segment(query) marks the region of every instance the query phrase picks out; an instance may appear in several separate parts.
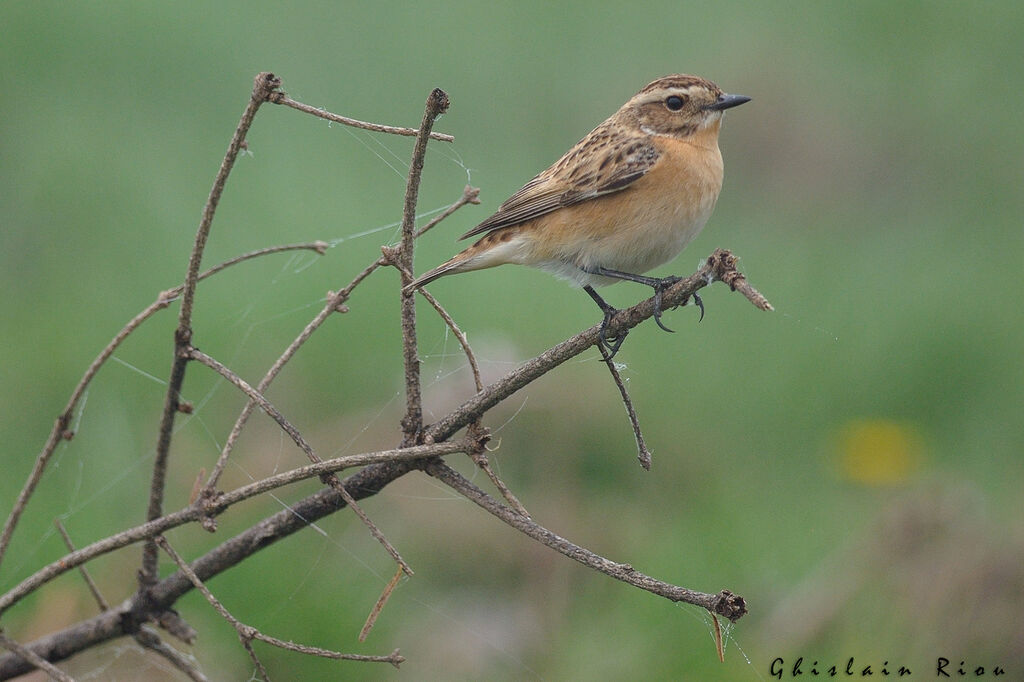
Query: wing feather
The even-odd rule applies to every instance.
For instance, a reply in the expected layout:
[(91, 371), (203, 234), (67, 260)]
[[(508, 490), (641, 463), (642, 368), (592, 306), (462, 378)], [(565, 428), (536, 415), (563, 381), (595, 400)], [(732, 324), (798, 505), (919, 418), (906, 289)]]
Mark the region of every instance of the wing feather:
[(611, 135), (607, 122), (580, 141), (556, 163), (532, 179), (500, 206), (497, 212), (460, 237), (462, 239), (520, 224), (567, 206), (625, 189), (648, 172), (661, 155), (647, 137), (619, 137)]

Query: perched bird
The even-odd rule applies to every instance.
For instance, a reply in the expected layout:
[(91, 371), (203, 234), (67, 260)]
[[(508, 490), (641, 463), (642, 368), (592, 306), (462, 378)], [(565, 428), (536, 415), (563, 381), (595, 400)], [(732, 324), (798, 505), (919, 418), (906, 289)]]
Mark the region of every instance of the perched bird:
[(674, 259), (701, 230), (711, 215), (723, 182), (723, 163), (718, 141), (723, 111), (751, 100), (747, 96), (727, 94), (711, 81), (691, 75), (670, 75), (651, 82), (553, 164), (524, 185), (493, 214), (459, 239), (484, 235), (471, 246), (413, 281), (406, 289), (417, 289), (443, 276), (511, 263), (535, 266), (583, 287), (604, 312), (601, 340), (614, 355), (625, 335), (613, 340), (605, 339), (605, 329), (615, 310), (593, 288), (626, 280), (651, 286), (655, 293), (655, 320), (662, 329), (660, 302), (662, 292), (680, 277), (653, 278), (640, 274)]

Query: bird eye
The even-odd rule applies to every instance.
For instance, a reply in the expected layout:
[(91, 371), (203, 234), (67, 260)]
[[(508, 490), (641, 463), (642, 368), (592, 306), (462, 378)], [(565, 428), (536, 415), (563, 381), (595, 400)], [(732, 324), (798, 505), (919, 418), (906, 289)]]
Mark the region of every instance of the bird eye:
[(678, 111), (682, 108), (684, 104), (684, 100), (678, 96), (674, 95), (667, 98), (666, 97), (665, 104), (667, 108), (673, 111)]

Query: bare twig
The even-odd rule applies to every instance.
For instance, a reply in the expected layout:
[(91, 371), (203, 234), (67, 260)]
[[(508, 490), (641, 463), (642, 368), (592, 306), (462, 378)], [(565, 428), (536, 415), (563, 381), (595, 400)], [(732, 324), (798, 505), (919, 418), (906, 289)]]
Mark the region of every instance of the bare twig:
[[(273, 246), (254, 250), (234, 257), (215, 266), (199, 274), (198, 282), (229, 267), (254, 258), (288, 251), (303, 250), (315, 251), (319, 255), (324, 255), (331, 244), (321, 240), (316, 241)], [(184, 285), (177, 288), (177, 290), (182, 290)]]
[[(167, 462), (170, 449), (173, 424), (179, 408), (180, 392), (188, 359), (182, 351), (191, 343), (192, 335), (191, 323), (195, 294), (201, 261), (217, 207), (228, 177), (258, 110), (272, 92), (281, 85), (280, 79), (267, 71), (256, 76), (249, 102), (236, 129), (210, 192), (195, 239), (183, 287), (178, 327), (175, 332), (175, 353), (170, 374), (155, 454), (147, 515), (147, 521), (161, 517), (166, 476)], [(157, 547), (149, 541), (144, 548), (139, 580), (143, 590), (157, 581)]]
[(604, 344), (598, 344), (598, 349), (618, 388), (633, 430), (638, 450), (638, 459), (645, 470), (650, 470), (651, 462), (651, 454), (645, 443), (638, 419), (630, 397), (618, 370), (611, 355)]
[[(89, 589), (97, 603), (101, 611), (105, 611), (110, 608), (87, 569), (83, 566), (79, 567), (80, 572)], [(75, 548), (73, 542), (59, 518), (54, 518), (54, 524), (64, 540), (65, 544), (69, 551), (74, 552)]]
[(430, 304), (440, 316), (455, 336), (463, 350), (471, 369), (477, 392), (482, 391), (483, 387), (479, 367), (473, 351), (464, 332), (460, 329), (451, 316), (431, 294), (423, 288), (419, 288), (419, 292)]
[[(388, 656), (370, 656), (341, 653), (287, 642), (265, 635), (255, 628), (241, 622), (230, 613), (209, 590), (198, 576), (162, 535), (154, 540), (172, 559), (182, 572), (218, 613), (234, 627), (243, 645), (255, 639), (288, 650), (342, 660), (353, 660), (367, 662), (385, 662), (397, 666), (405, 659), (398, 655), (397, 650)], [(266, 672), (250, 648), (246, 647), (265, 678)]]
[(430, 221), (415, 232), (414, 237), (418, 238), (425, 233), (430, 230), (457, 210), (467, 204), (472, 204), (476, 205), (480, 203), (479, 198), (480, 189), (466, 185), (463, 191), (463, 195), (459, 199)]
[(717, 594), (706, 594), (660, 581), (635, 570), (631, 565), (611, 561), (559, 536), (492, 498), (439, 459), (431, 459), (422, 466), (427, 473), (448, 485), (507, 524), (572, 559), (616, 579), (676, 602), (683, 602), (703, 607), (713, 614), (718, 613), (735, 622), (747, 612), (744, 599), (725, 590)]
[(724, 648), (721, 627), (717, 617), (713, 612), (711, 615), (713, 623), (714, 635), (716, 650), (720, 662), (724, 662)]
[[(385, 125), (361, 121), (329, 112), (324, 109), (310, 106), (291, 99), (284, 92), (275, 92), (270, 101), (276, 104), (280, 104), (317, 117), (326, 120), (361, 129), (404, 136), (417, 136), (420, 131), (410, 128), (389, 126)], [(453, 142), (455, 138), (451, 135), (441, 133), (431, 132), (430, 138), (440, 141)]]
[(471, 423), (467, 430), (467, 440), (477, 445), (469, 452), (469, 456), (478, 467), (483, 470), (490, 480), (506, 501), (515, 511), (524, 516), (530, 517), (529, 513), (518, 498), (491, 468), (486, 453), (486, 445), (490, 438), (489, 432), (478, 421)]
[(137, 643), (159, 655), (165, 659), (195, 682), (207, 682), (208, 678), (201, 672), (193, 659), (167, 643), (159, 636), (155, 630), (147, 626), (142, 626), (134, 637)]
[(27, 647), (11, 639), (0, 628), (0, 645), (13, 653), (36, 668), (44, 671), (53, 679), (63, 682), (74, 682), (73, 678), (59, 669)]
[[(217, 372), (259, 405), (268, 415), (272, 417), (314, 464), (319, 464), (323, 461), (294, 426), (263, 396), (237, 375), (218, 361), (195, 348), (189, 348), (186, 354), (189, 359), (196, 360)], [(328, 473), (323, 476), (324, 482), (337, 490), (344, 497), (346, 502), (368, 528), (371, 533), (401, 567), (406, 574), (411, 576), (414, 572), (383, 534), (350, 495), (334, 473)]]
[(359, 642), (364, 642), (397, 585), (403, 574), (399, 568), (385, 587), (370, 613), (358, 637)]
[(435, 88), (427, 98), (423, 117), (412, 155), (406, 188), (401, 228), (402, 238), (398, 248), (385, 248), (385, 258), (399, 269), (401, 284), (399, 289), (400, 299), (406, 395), (406, 413), (402, 420), (403, 437), (402, 445), (407, 446), (419, 443), (422, 429), (422, 404), (416, 332), (415, 303), (415, 292), (407, 290), (406, 286), (412, 282), (416, 211), (420, 183), (430, 131), (436, 118), (447, 110), (449, 103), (448, 97), (442, 90)]

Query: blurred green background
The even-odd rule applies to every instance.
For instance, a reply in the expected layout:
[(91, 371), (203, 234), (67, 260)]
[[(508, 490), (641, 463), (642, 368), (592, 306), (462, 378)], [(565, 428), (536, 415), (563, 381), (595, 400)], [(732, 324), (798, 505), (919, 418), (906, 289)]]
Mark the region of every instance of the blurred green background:
[[(275, 636), (344, 651), (406, 654), (403, 670), (301, 657), (258, 646), (275, 679), (767, 679), (773, 658), (839, 665), (905, 667), (930, 676), (938, 657), (1024, 676), (1024, 525), (1020, 509), (1024, 439), (1024, 316), (1017, 285), (1022, 266), (1024, 12), (1016, 2), (560, 3), (363, 4), (7, 2), (0, 6), (0, 278), (4, 292), (0, 405), (0, 513), (6, 514), (53, 422), (84, 369), (124, 322), (181, 279), (206, 195), (258, 70), (272, 70), (295, 99), (367, 121), (416, 126), (431, 87), (443, 87), (453, 104), (436, 126), (457, 141), (430, 145), (420, 204), (423, 213), (454, 202), (467, 182), (481, 188), (482, 205), (464, 208), (421, 241), (417, 272), (448, 258), (462, 234), (650, 80), (675, 71), (700, 74), (754, 101), (729, 114), (721, 139), (727, 183), (705, 232), (663, 273), (689, 274), (714, 247), (729, 247), (778, 311), (762, 314), (719, 284), (706, 291), (703, 323), (689, 307), (665, 315), (674, 336), (645, 323), (618, 354), (655, 460), (649, 474), (638, 467), (629, 424), (608, 373), (592, 351), (520, 392), (486, 418), (500, 446), (491, 461), (538, 521), (569, 539), (667, 581), (711, 593), (727, 587), (747, 598), (751, 613), (730, 631), (725, 663), (718, 663), (706, 617), (606, 578), (536, 545), (420, 474), (409, 475), (364, 505), (417, 572), (399, 587), (365, 645), (355, 638), (394, 565), (350, 514), (339, 513), (210, 582), (235, 616)], [(268, 104), (260, 112), (217, 214), (204, 265), (264, 246), (315, 239), (340, 240), (326, 255), (275, 256), (238, 266), (199, 288), (195, 343), (253, 382), (316, 312), (326, 291), (344, 285), (395, 238), (412, 139), (362, 133)], [(0, 570), (2, 590), (64, 552), (51, 520), (59, 515), (80, 546), (142, 520), (176, 313), (172, 306), (130, 338), (89, 389), (73, 441), (60, 447)], [(395, 445), (402, 402), (395, 272), (381, 270), (354, 293), (349, 314), (332, 318), (282, 374), (269, 396), (325, 457)], [(537, 271), (509, 267), (442, 280), (431, 288), (470, 336), (489, 381), (600, 318), (588, 297)], [(235, 391), (195, 365), (184, 388), (199, 409), (176, 432), (167, 509), (186, 505), (197, 471), (211, 466), (243, 401)], [(420, 337), (428, 418), (436, 418), (471, 394), (472, 382), (454, 340), (424, 304)], [(95, 613), (79, 577), (68, 574), (4, 615), (4, 630), (25, 641)], [(247, 679), (252, 667), (229, 626), (193, 593), (177, 606), (202, 635), (190, 651), (213, 679)], [(303, 463), (301, 454), (263, 417), (254, 419), (221, 486), (227, 488)], [(113, 679), (182, 679), (161, 660), (122, 640), (69, 662), (72, 674)], [(310, 483), (237, 508), (222, 518), (217, 536), (183, 527), (169, 537), (190, 558), (317, 487)], [(140, 551), (133, 547), (91, 564), (111, 603), (130, 595)], [(613, 305), (629, 306), (650, 292), (625, 283), (606, 292)]]

